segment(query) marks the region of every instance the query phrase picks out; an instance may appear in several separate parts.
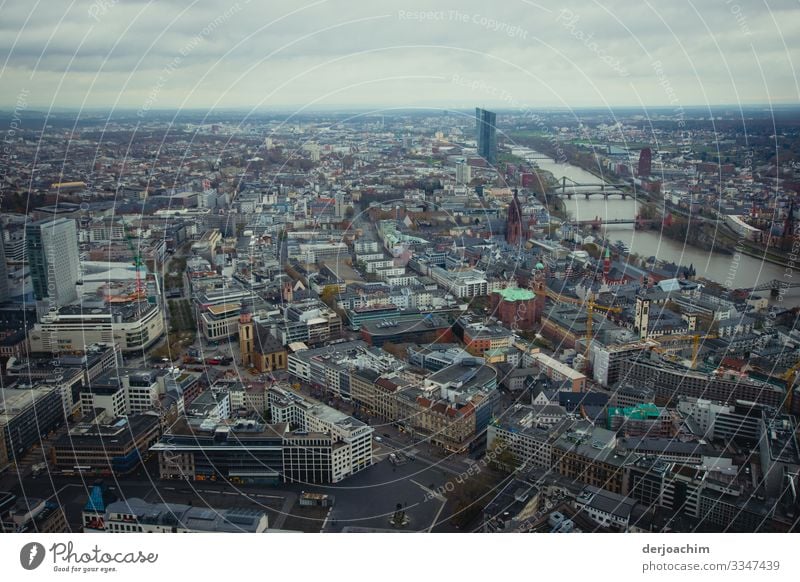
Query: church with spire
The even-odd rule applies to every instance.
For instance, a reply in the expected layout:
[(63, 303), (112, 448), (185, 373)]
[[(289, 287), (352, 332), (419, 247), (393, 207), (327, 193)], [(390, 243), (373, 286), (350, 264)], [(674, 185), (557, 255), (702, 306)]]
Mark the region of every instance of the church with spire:
[(516, 246), (524, 244), (529, 239), (529, 231), (526, 224), (524, 224), (522, 210), (517, 191), (515, 188), (513, 198), (508, 208), (508, 212), (506, 230), (506, 242), (512, 245)]

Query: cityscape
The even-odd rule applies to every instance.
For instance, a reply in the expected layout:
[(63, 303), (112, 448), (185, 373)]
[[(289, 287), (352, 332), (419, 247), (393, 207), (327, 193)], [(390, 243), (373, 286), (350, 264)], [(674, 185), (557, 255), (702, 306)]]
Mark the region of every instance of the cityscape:
[[(301, 106), (173, 105), (170, 85), (247, 7), (237, 2), (196, 32), (197, 43), (182, 46), (140, 103), (43, 106), (27, 89), (4, 91), (0, 190), (0, 532), (47, 533), (787, 533), (800, 530), (800, 276), (800, 107), (796, 102), (681, 105), (660, 62), (650, 70), (667, 95), (648, 105), (531, 105), (453, 68), (447, 86), (459, 89), (460, 101), (372, 107), (368, 101)], [(459, 22), (520, 42), (528, 40), (525, 25), (449, 11), (399, 11), (398, 23)], [(555, 23), (621, 79), (635, 69), (584, 35), (591, 22), (563, 9)], [(87, 12), (99, 25), (128, 5), (96, 1)]]

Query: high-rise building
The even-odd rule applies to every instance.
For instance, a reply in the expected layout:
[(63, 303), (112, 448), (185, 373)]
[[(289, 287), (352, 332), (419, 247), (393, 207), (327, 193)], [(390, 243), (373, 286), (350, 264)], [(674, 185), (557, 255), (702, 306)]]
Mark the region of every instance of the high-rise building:
[(9, 298), (9, 287), (4, 244), (4, 234), (1, 224), (0, 226), (0, 303), (6, 302)]
[(57, 307), (63, 306), (77, 299), (76, 284), (79, 278), (80, 265), (79, 260), (77, 231), (74, 219), (60, 218), (56, 219), (45, 219), (26, 224), (26, 243), (27, 263), (29, 267), (36, 300), (47, 300)]
[(478, 146), (478, 154), (486, 160), (489, 164), (494, 165), (497, 160), (496, 118), (496, 113), (478, 108), (476, 108), (476, 139)]
[(643, 148), (640, 153), (638, 164), (638, 177), (647, 177), (651, 175), (652, 167), (652, 153), (650, 148)]
[(471, 180), (471, 169), (466, 161), (460, 161), (456, 163), (456, 183), (459, 185), (468, 185)]

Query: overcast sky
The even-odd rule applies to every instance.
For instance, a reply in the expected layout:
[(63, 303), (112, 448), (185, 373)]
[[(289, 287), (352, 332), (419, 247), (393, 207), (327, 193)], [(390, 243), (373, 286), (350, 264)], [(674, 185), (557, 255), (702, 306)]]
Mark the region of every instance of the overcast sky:
[(797, 0), (710, 0), (562, 1), (501, 0), (499, 8), (487, 0), (446, 2), (326, 0), (177, 1), (103, 0), (86, 1), (6, 0), (0, 9), (0, 107), (13, 107), (21, 96), (29, 108), (110, 107), (141, 110), (222, 107), (311, 109), (334, 106), (355, 107), (568, 107), (622, 105), (674, 105), (791, 103), (800, 101), (800, 88), (794, 69), (800, 62), (800, 5)]

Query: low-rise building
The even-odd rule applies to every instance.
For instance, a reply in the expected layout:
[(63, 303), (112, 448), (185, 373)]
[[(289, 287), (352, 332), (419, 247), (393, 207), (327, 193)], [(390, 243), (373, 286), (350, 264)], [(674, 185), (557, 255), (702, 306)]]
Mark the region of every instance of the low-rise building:
[(173, 503), (150, 503), (138, 498), (130, 498), (126, 500), (111, 502), (105, 509), (102, 529), (95, 529), (90, 531), (110, 533), (263, 533), (268, 529), (268, 517), (265, 512), (252, 509), (239, 508), (225, 509), (202, 507)]
[(705, 398), (725, 403), (730, 403), (739, 400), (749, 401), (780, 408), (785, 398), (785, 389), (770, 383), (754, 380), (745, 375), (728, 372), (724, 374), (706, 373), (676, 365), (662, 358), (652, 356), (646, 359), (639, 358), (631, 362), (626, 377), (628, 381), (641, 385), (651, 386), (655, 390), (658, 403), (676, 402), (682, 396)]
[(161, 479), (224, 480), (239, 483), (274, 485), (284, 482), (319, 483), (326, 484), (340, 481), (372, 464), (372, 428), (332, 408), (274, 386), (267, 391), (271, 424), (252, 418), (223, 419), (210, 416), (186, 417), (175, 422), (150, 450), (158, 454)]
[(328, 391), (345, 399), (351, 399), (350, 376), (351, 371), (357, 369), (370, 369), (382, 374), (394, 370), (401, 370), (405, 365), (385, 351), (369, 346), (362, 340), (334, 344), (320, 348), (295, 351), (288, 358), (288, 370), (290, 374), (299, 379), (324, 388)]
[(2, 432), (5, 449), (0, 455), (0, 467), (6, 466), (1, 462), (8, 463), (20, 458), (31, 446), (37, 443), (51, 431), (64, 423), (66, 418), (61, 395), (57, 387), (38, 386), (22, 389), (0, 388), (0, 432)]
[(148, 413), (113, 419), (107, 423), (87, 422), (76, 425), (56, 441), (53, 448), (55, 470), (67, 473), (75, 473), (95, 475), (126, 474), (137, 468), (150, 448), (159, 438), (161, 431), (159, 416), (155, 413)]
[(606, 427), (621, 436), (629, 436), (672, 437), (676, 432), (672, 416), (667, 409), (655, 406), (652, 402), (647, 404), (640, 404), (633, 407), (608, 407), (606, 415)]
[[(488, 427), (487, 438), (487, 451), (500, 451), (500, 454), (495, 455), (498, 459), (509, 458), (515, 467), (535, 467), (550, 468), (553, 456), (552, 445), (559, 435), (569, 427), (571, 423), (565, 423), (557, 428), (549, 423), (543, 422), (532, 406), (518, 404), (508, 411), (491, 422)], [(511, 456), (503, 456), (502, 451), (507, 451)]]
[(64, 306), (58, 310), (44, 315), (39, 322), (34, 325), (29, 335), (31, 351), (55, 353), (61, 352), (84, 351), (88, 345), (101, 343), (117, 345), (122, 352), (141, 352), (154, 344), (165, 332), (163, 311), (160, 305), (141, 300), (119, 305), (111, 302), (98, 302), (94, 308), (85, 304)]
[(607, 429), (593, 427), (585, 421), (574, 426), (569, 430), (560, 435), (553, 445), (551, 465), (553, 469), (565, 477), (587, 485), (592, 485), (613, 493), (624, 494), (624, 467), (625, 457), (617, 451), (615, 434)]
[(607, 491), (601, 488), (590, 486), (586, 486), (576, 499), (575, 504), (576, 509), (587, 516), (600, 526), (613, 531), (623, 532), (628, 531), (632, 512), (636, 502), (625, 496)]
[(362, 323), (360, 327), (363, 340), (372, 346), (381, 347), (387, 342), (396, 343), (435, 343), (439, 342), (450, 343), (455, 339), (452, 333), (450, 321), (439, 315), (419, 313), (413, 316), (398, 318), (388, 318), (378, 321), (369, 321)]
[(582, 373), (559, 361), (545, 354), (538, 352), (530, 355), (535, 365), (539, 367), (543, 374), (547, 377), (556, 382), (568, 381), (573, 392), (583, 392), (586, 387), (586, 376)]
[(486, 325), (482, 323), (469, 323), (463, 326), (463, 340), (466, 345), (466, 349), (472, 356), (484, 356), (488, 350), (504, 350), (512, 345), (513, 335), (511, 331), (501, 325)]
[[(320, 433), (330, 436), (332, 440), (330, 481), (335, 483), (372, 465), (372, 428), (362, 422), (335, 409), (291, 391), (276, 387), (270, 387), (267, 393), (271, 420), (275, 423), (286, 422), (305, 433)], [(284, 454), (288, 453), (300, 459), (295, 450), (286, 449)]]

